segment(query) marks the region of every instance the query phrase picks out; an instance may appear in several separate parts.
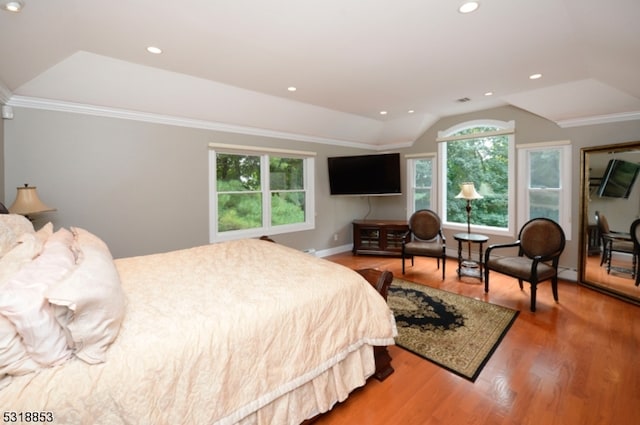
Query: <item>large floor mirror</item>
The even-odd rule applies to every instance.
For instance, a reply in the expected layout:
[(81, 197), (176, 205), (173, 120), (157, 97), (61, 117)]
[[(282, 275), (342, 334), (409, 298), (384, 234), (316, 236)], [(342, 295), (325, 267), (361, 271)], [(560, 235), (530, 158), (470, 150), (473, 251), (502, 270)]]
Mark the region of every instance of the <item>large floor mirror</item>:
[(640, 305), (640, 286), (636, 286), (633, 268), (633, 254), (622, 252), (613, 252), (610, 259), (602, 256), (603, 248), (596, 216), (600, 217), (600, 223), (607, 223), (611, 231), (622, 233), (622, 239), (629, 236), (630, 226), (635, 219), (640, 217), (640, 157), (640, 141), (628, 143), (593, 147), (581, 149), (581, 176), (579, 269), (578, 274), (580, 283), (600, 291)]

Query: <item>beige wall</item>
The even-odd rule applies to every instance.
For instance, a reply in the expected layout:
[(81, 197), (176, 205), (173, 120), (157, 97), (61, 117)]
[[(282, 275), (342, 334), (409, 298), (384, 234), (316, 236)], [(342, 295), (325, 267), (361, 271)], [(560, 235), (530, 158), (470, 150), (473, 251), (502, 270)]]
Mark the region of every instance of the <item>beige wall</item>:
[[(4, 185), (7, 201), (13, 201), (16, 187), (25, 183), (36, 185), (43, 201), (57, 208), (57, 212), (47, 214), (43, 219), (53, 221), (56, 227), (80, 226), (91, 230), (107, 241), (116, 257), (138, 255), (187, 247), (208, 242), (208, 143), (212, 142), (299, 149), (317, 152), (316, 173), (316, 230), (276, 236), (279, 242), (300, 249), (314, 248), (320, 250), (343, 247), (351, 243), (351, 220), (365, 217), (370, 208), (366, 198), (329, 197), (326, 156), (369, 153), (365, 150), (327, 145), (211, 131), (68, 113), (19, 108), (14, 108), (14, 119), (4, 122), (5, 164)], [(580, 147), (640, 140), (640, 120), (563, 129), (545, 119), (513, 107), (503, 107), (441, 119), (403, 153), (435, 152), (437, 132), (461, 122), (478, 119), (514, 120), (516, 124), (516, 143), (529, 143), (570, 139), (573, 144), (573, 232), (560, 264), (573, 269), (577, 266)], [(407, 218), (405, 195), (371, 199), (371, 218)], [(333, 233), (339, 234), (339, 241), (333, 241)], [(499, 242), (500, 238), (492, 237), (491, 242)]]

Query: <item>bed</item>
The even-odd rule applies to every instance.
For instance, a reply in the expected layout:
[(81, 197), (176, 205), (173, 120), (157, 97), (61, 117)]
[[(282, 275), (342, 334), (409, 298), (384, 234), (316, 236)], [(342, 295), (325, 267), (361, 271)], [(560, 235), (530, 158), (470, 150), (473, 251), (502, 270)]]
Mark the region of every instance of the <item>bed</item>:
[(372, 270), (359, 272), (275, 243), (254, 239), (225, 242), (164, 253), (113, 260), (104, 241), (80, 227), (53, 231), (51, 224), (35, 231), (22, 221), (23, 229), (17, 231), (15, 223), (0, 230), (0, 309), (0, 404), (7, 419), (28, 419), (65, 424), (297, 424), (327, 411), (373, 375), (383, 378), (392, 371), (385, 346), (393, 344), (396, 330), (392, 313), (372, 283), (383, 293), (391, 280), (389, 275)]

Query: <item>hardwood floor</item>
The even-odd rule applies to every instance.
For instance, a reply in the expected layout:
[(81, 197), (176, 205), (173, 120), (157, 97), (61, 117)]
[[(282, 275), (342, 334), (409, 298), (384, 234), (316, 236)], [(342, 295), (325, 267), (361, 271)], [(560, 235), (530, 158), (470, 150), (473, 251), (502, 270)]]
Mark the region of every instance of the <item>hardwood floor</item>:
[(541, 284), (538, 290), (537, 313), (529, 312), (529, 284), (520, 292), (516, 280), (492, 273), (489, 293), (485, 295), (483, 285), (478, 279), (464, 278), (459, 282), (455, 271), (458, 262), (448, 260), (445, 281), (441, 280), (434, 258), (416, 258), (415, 265), (402, 277), (400, 259), (368, 256), (353, 256), (350, 252), (326, 258), (354, 269), (370, 267), (391, 270), (395, 276), (518, 310), (520, 314), (476, 381), (472, 383), (398, 347), (390, 347), (395, 373), (382, 382), (370, 380), (366, 386), (353, 392), (347, 400), (317, 420), (316, 425), (349, 424), (458, 425), (462, 424), (513, 425), (629, 424), (640, 423), (640, 307), (594, 291), (571, 282), (559, 282), (559, 304), (554, 303), (549, 282)]

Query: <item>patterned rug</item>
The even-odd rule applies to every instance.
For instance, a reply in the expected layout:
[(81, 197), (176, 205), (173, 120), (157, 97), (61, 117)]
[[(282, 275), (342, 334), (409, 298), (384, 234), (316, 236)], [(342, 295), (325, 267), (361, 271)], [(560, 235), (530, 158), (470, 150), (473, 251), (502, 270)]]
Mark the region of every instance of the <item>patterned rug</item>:
[(388, 303), (394, 313), (398, 329), (396, 344), (471, 381), (475, 381), (484, 366), (520, 312), (514, 310), (400, 279), (394, 279), (389, 290)]

